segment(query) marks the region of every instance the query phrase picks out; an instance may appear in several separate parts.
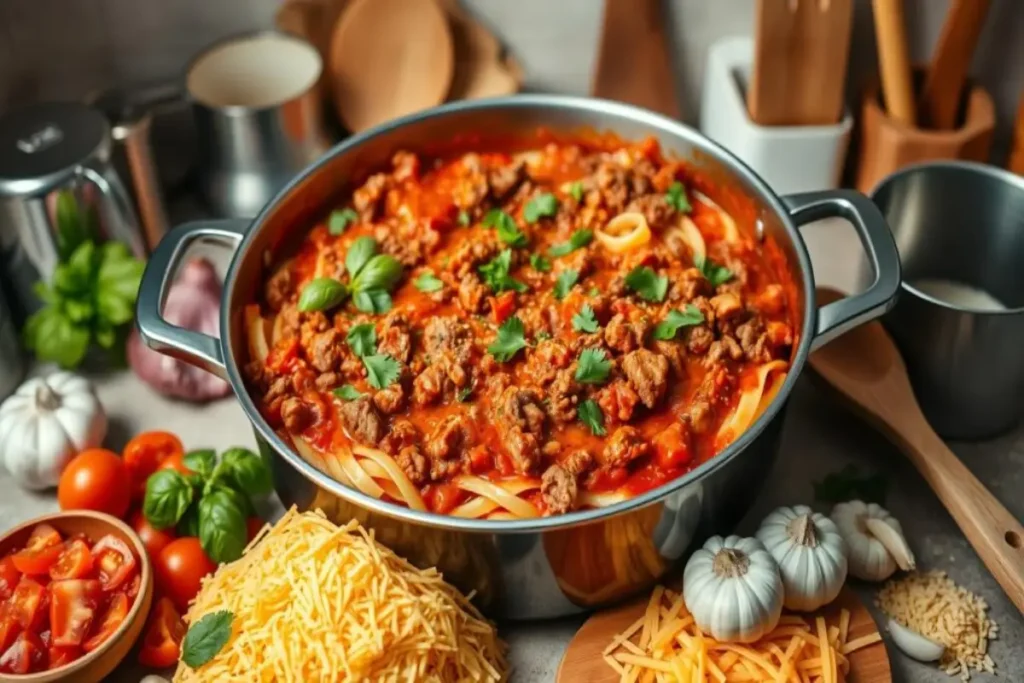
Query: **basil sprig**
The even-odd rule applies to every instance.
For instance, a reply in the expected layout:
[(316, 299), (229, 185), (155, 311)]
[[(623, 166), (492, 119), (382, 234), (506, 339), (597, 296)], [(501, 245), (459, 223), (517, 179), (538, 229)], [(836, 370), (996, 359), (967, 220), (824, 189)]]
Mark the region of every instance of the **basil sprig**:
[(346, 253), (345, 268), (351, 278), (347, 284), (333, 278), (325, 277), (315, 278), (306, 285), (300, 294), (298, 307), (301, 312), (325, 311), (340, 305), (351, 295), (355, 305), (359, 310), (370, 313), (382, 313), (390, 310), (392, 304), (390, 293), (401, 279), (403, 271), (401, 263), (391, 255), (377, 253), (378, 244), (373, 238), (364, 236), (355, 240)]

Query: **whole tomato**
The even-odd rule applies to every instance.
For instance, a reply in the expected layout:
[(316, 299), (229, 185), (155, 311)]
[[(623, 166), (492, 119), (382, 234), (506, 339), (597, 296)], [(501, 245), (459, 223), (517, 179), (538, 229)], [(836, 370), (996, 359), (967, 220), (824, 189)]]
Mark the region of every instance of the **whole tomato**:
[(151, 431), (139, 434), (129, 441), (123, 451), (123, 459), (131, 480), (134, 495), (139, 499), (144, 495), (146, 480), (166, 459), (175, 455), (180, 457), (183, 453), (183, 446), (177, 436), (168, 432), (160, 431)]
[(160, 465), (158, 469), (172, 469), (186, 475), (194, 472), (184, 464), (184, 453), (177, 453), (166, 458)]
[(105, 512), (119, 518), (125, 515), (129, 507), (131, 492), (129, 475), (121, 459), (117, 454), (105, 449), (94, 448), (83, 451), (70, 461), (60, 477), (58, 487), (58, 502), (62, 510), (83, 509)]
[(188, 603), (199, 591), (202, 578), (216, 571), (216, 565), (204, 552), (197, 537), (183, 537), (173, 541), (161, 550), (154, 562), (154, 567), (157, 585), (164, 595), (170, 597), (181, 612), (187, 611)]
[(173, 529), (157, 530), (149, 524), (141, 510), (137, 510), (130, 516), (130, 524), (142, 541), (151, 559), (155, 560), (161, 551), (176, 538)]

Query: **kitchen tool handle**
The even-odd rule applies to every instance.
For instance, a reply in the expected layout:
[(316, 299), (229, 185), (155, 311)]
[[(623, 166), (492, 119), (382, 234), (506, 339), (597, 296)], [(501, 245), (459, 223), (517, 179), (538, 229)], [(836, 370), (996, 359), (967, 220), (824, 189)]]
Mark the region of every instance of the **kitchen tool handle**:
[(225, 366), (218, 338), (173, 325), (163, 318), (162, 312), (170, 285), (176, 273), (178, 263), (191, 243), (198, 239), (206, 239), (236, 246), (244, 237), (249, 227), (249, 221), (241, 219), (225, 219), (186, 223), (170, 231), (159, 243), (149, 258), (141, 281), (136, 310), (136, 325), (142, 340), (149, 348), (199, 367), (220, 377), (226, 378)]
[(881, 316), (894, 306), (901, 278), (899, 255), (891, 231), (877, 206), (864, 195), (853, 190), (828, 190), (790, 195), (782, 198), (790, 211), (790, 217), (798, 227), (821, 219), (839, 217), (849, 220), (856, 230), (874, 272), (874, 281), (864, 292), (825, 305), (818, 311), (816, 327), (811, 347), (812, 351), (859, 325)]
[(78, 173), (96, 186), (102, 194), (106, 196), (115, 210), (116, 233), (112, 235), (115, 239), (128, 245), (133, 254), (140, 258), (144, 258), (147, 250), (141, 237), (139, 221), (130, 197), (126, 189), (117, 177), (102, 170), (88, 166), (78, 168)]

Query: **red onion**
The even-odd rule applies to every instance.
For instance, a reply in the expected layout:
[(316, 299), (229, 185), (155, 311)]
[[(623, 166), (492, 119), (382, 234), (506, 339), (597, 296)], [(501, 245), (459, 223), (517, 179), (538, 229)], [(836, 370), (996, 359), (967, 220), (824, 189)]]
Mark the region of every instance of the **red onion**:
[[(196, 402), (204, 402), (230, 394), (230, 385), (218, 377), (184, 362), (158, 353), (145, 346), (139, 337), (137, 330), (133, 328), (127, 342), (127, 354), (129, 365), (139, 378), (158, 392), (168, 396)], [(221, 285), (214, 267), (207, 259), (195, 258), (185, 264), (170, 289), (163, 311), (164, 318), (169, 322), (187, 329), (219, 337), (219, 314)]]

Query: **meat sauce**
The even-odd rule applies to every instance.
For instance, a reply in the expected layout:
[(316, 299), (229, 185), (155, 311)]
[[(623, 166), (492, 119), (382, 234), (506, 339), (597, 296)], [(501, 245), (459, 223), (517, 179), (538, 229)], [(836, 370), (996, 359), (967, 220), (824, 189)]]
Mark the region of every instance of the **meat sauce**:
[[(526, 496), (546, 515), (600, 503), (600, 494), (634, 495), (663, 484), (714, 456), (735, 437), (721, 432), (744, 391), (758, 390), (758, 369), (773, 361), (788, 361), (798, 337), (794, 287), (780, 249), (769, 240), (758, 241), (735, 224), (750, 227), (742, 206), (686, 165), (663, 158), (655, 141), (629, 144), (607, 138), (599, 142), (551, 142), (528, 151), (471, 151), (427, 157), (399, 151), (390, 169), (371, 175), (338, 209), (312, 228), (292, 258), (276, 266), (259, 305), (270, 330), (270, 355), (247, 365), (245, 374), (266, 418), (283, 433), (299, 434), (323, 452), (364, 444), (392, 456), (434, 511), (446, 513), (465, 500), (466, 493), (450, 483), (461, 474), (474, 474), (497, 482), (512, 478), (540, 481)], [(369, 245), (401, 273), (360, 295), (372, 278), (348, 255)], [(337, 299), (302, 304), (316, 279), (347, 283)], [(625, 213), (634, 229), (614, 234), (608, 222)], [(626, 249), (613, 243), (624, 234), (633, 242)], [(700, 238), (680, 227), (689, 220)]]

